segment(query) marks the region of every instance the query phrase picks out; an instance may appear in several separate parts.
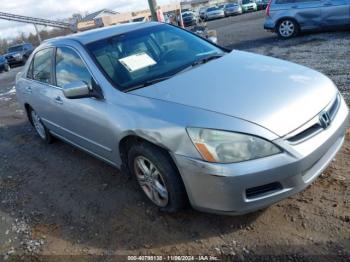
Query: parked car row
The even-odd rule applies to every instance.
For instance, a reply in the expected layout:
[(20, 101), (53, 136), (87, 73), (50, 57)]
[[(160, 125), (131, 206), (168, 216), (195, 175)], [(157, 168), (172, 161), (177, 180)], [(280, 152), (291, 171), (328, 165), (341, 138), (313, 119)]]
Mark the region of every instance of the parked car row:
[(22, 43), (22, 44), (14, 45), (9, 47), (7, 53), (3, 55), (0, 55), (0, 73), (4, 71), (9, 71), (12, 66), (19, 65), (24, 65), (27, 60), (34, 49), (31, 43)]
[(269, 0), (239, 0), (236, 2), (231, 2), (224, 4), (205, 7), (200, 8), (198, 12), (198, 17), (202, 20), (206, 21), (216, 19), (218, 19), (233, 15), (237, 15), (248, 12), (251, 12), (264, 9), (267, 7)]

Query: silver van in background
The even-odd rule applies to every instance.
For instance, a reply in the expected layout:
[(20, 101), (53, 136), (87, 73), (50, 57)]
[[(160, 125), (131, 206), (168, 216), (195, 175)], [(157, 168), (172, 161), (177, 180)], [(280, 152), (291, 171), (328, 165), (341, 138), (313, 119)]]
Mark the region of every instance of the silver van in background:
[(297, 35), (301, 31), (308, 31), (327, 28), (333, 28), (350, 26), (350, 0), (271, 0), (266, 10), (267, 17), (264, 24), (264, 28), (275, 32), (283, 39), (287, 39)]

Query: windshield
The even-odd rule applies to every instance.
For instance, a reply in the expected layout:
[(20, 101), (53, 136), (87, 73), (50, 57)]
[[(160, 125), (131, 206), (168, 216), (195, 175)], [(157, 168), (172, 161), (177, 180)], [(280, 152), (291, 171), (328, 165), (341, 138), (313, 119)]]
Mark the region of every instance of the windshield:
[(228, 8), (235, 7), (238, 5), (235, 3), (231, 3), (233, 4), (228, 4), (224, 7)]
[(18, 45), (18, 46), (9, 47), (8, 51), (9, 53), (14, 52), (19, 52), (23, 50), (23, 46), (22, 45)]
[(253, 3), (253, 0), (243, 0), (242, 3), (245, 4)]
[(222, 50), (206, 41), (186, 31), (170, 25), (162, 24), (114, 36), (110, 38), (99, 40), (86, 46), (104, 72), (112, 82), (122, 91), (126, 91), (147, 82), (164, 77), (171, 76), (184, 69), (200, 59), (215, 55), (225, 54)]
[(183, 13), (182, 16), (185, 17), (192, 16), (194, 14), (190, 13)]
[(221, 8), (215, 7), (210, 7), (212, 8), (208, 8), (207, 11), (208, 12), (219, 10)]

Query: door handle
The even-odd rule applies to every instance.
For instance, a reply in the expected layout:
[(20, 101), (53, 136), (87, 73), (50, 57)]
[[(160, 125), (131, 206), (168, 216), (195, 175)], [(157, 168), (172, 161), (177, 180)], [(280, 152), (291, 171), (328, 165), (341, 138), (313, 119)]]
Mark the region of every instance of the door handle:
[(292, 7), (291, 5), (291, 8), (296, 9), (297, 7), (297, 5), (293, 5)]
[(324, 6), (330, 6), (334, 5), (330, 2), (326, 2), (325, 4), (324, 2)]
[(58, 95), (55, 99), (55, 103), (59, 104), (63, 104), (63, 101), (61, 97), (59, 96)]
[(32, 93), (32, 88), (30, 86), (26, 86), (28, 87), (25, 87), (25, 93), (30, 94)]

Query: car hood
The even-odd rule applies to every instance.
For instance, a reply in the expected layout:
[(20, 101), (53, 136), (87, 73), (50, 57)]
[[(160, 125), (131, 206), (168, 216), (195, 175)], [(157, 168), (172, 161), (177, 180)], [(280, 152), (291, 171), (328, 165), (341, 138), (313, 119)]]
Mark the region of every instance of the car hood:
[(22, 51), (17, 51), (15, 52), (11, 52), (7, 53), (4, 55), (5, 57), (10, 56), (12, 56), (16, 54), (21, 54), (24, 52)]
[(207, 12), (208, 15), (220, 14), (224, 11), (218, 10), (214, 11)]
[(235, 50), (221, 58), (212, 61), (185, 72), (165, 81), (144, 88), (131, 91), (130, 93), (150, 98), (167, 101), (211, 111), (231, 116), (249, 121), (266, 128), (279, 136), (283, 136), (298, 128), (318, 114), (336, 95), (337, 91), (332, 81), (322, 74), (300, 65), (265, 56)]
[(183, 20), (186, 21), (190, 21), (194, 19), (194, 17), (192, 16), (187, 16), (183, 17)]

